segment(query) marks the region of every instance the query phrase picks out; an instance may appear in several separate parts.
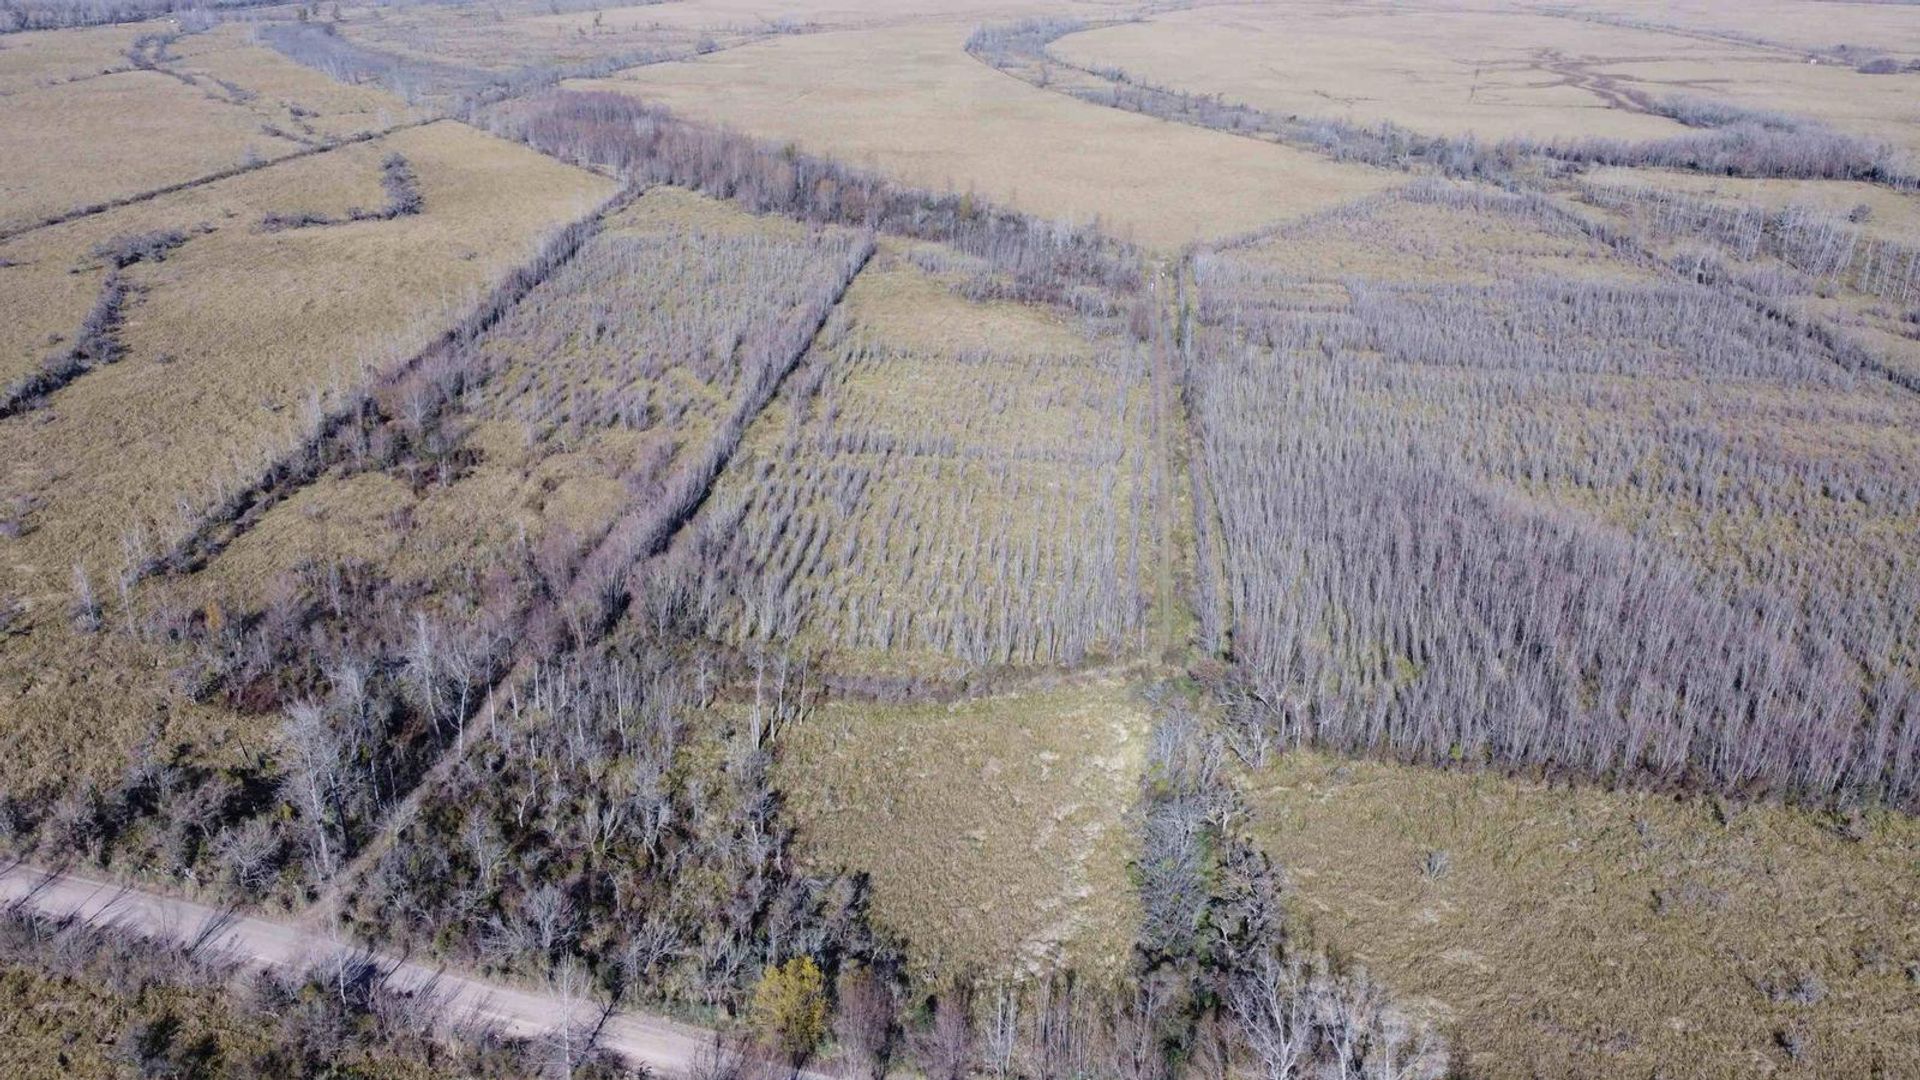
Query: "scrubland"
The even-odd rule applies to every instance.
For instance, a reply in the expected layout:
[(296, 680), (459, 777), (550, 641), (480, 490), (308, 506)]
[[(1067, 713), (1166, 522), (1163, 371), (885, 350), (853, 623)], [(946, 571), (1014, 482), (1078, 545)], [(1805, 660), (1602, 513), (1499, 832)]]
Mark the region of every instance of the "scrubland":
[[(0, 186), (0, 842), (8, 852), (221, 899), (533, 985), (547, 981), (719, 1027), (715, 1078), (819, 1059), (852, 1076), (996, 1077), (1903, 1074), (1911, 1071), (1920, 645), (1920, 264), (1909, 34), (1888, 11), (1768, 0), (1748, 28), (1709, 4), (1467, 10), (1444, 6), (762, 3), (253, 6), (227, 14), (135, 1), (0, 6), (23, 31), (0, 40)], [(276, 1048), (393, 1055), (419, 1074), (529, 1070), (524, 1048), (427, 1045), (365, 971), (236, 992), (220, 972), (71, 927), (4, 926), (8, 993), (71, 1001), (71, 1020), (22, 1022), (20, 1069), (257, 1067)]]

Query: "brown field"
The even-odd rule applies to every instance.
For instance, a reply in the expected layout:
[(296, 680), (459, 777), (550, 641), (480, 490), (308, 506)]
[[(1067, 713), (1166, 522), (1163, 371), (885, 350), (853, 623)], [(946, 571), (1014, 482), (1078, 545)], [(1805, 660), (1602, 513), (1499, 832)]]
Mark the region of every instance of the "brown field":
[(103, 71), (128, 67), (125, 52), (138, 37), (165, 29), (168, 25), (163, 19), (151, 22), (71, 30), (54, 30), (10, 35), (0, 53), (0, 93), (9, 99), (23, 91), (98, 75)]
[[(1638, 139), (1675, 135), (1687, 130), (1673, 121), (1645, 113), (1627, 94), (1695, 96), (1812, 117), (1844, 130), (1920, 151), (1915, 125), (1920, 74), (1863, 75), (1842, 63), (1810, 63), (1803, 53), (1744, 40), (1745, 35), (1767, 36), (1775, 25), (1801, 30), (1824, 25), (1827, 47), (1852, 41), (1876, 56), (1889, 23), (1903, 23), (1884, 47), (1891, 56), (1912, 42), (1909, 22), (1874, 4), (1772, 3), (1765, 18), (1728, 17), (1705, 3), (1675, 13), (1663, 5), (1602, 4), (1571, 15), (1484, 11), (1438, 3), (1373, 12), (1313, 1), (1257, 5), (1208, 5), (1068, 36), (1051, 47), (1063, 60), (1087, 66), (1113, 65), (1152, 82), (1198, 93), (1213, 93), (1277, 112), (1366, 123), (1388, 121), (1429, 134), (1540, 138), (1592, 136)], [(1718, 27), (1719, 33), (1673, 32), (1686, 26)]]
[(777, 776), (814, 862), (871, 874), (876, 918), (909, 941), (914, 962), (936, 973), (974, 972), (985, 978), (1044, 973), (1063, 960), (1102, 973), (1118, 971), (1137, 915), (1126, 875), (1133, 845), (1131, 815), (1145, 748), (1147, 709), (1125, 683), (1101, 680), (946, 704), (908, 705), (827, 704), (782, 736), (787, 741)]
[(1332, 163), (1309, 153), (1088, 105), (1022, 83), (979, 62), (962, 49), (973, 24), (951, 23), (782, 37), (687, 62), (655, 65), (568, 85), (630, 93), (704, 120), (888, 172), (912, 184), (939, 190), (969, 190), (1044, 217), (1102, 224), (1121, 237), (1167, 249), (1302, 215), (1388, 185), (1392, 177), (1376, 170)]
[[(292, 154), (325, 141), (387, 129), (421, 115), (385, 93), (339, 84), (250, 43), (249, 30), (231, 25), (178, 38), (154, 68), (138, 68), (126, 53), (136, 37), (119, 28), (85, 32), (55, 31), (14, 36), (0, 57), (0, 86), (7, 89), (0, 115), (0, 139), (14, 165), (0, 175), (0, 234), (62, 214)], [(170, 24), (143, 24), (142, 33), (164, 33)], [(99, 47), (109, 41), (122, 51)]]
[[(1288, 871), (1295, 907), (1322, 933), (1444, 1021), (1473, 1076), (1891, 1077), (1912, 1075), (1911, 1049), (1920, 1036), (1913, 975), (1920, 958), (1920, 896), (1914, 889), (1920, 834), (1913, 818), (1882, 811), (1841, 819), (1764, 805), (1744, 807), (1651, 793), (1619, 793), (1294, 753), (1253, 779), (1250, 794), (1264, 846)], [(1778, 1037), (1792, 1032), (1811, 1048), (1798, 1063), (1786, 1057)], [(1447, 869), (1436, 877), (1422, 871), (1434, 851), (1444, 853)]]
[(0, 186), (0, 204), (7, 206), (0, 227), (27, 226), (70, 209), (143, 192), (257, 160), (280, 157), (300, 149), (299, 143), (263, 133), (256, 117), (246, 109), (208, 99), (204, 93), (159, 73), (131, 70), (49, 89), (29, 90), (10, 96), (0, 114), (0, 141), (18, 154)]
[(1733, 7), (1710, 0), (1610, 0), (1587, 10), (1602, 17), (1725, 38), (1734, 41), (1767, 43), (1818, 53), (1844, 52), (1867, 57), (1881, 55), (1920, 56), (1920, 29), (1899, 5), (1865, 2), (1829, 2), (1825, 0), (1751, 0)]
[(1287, 3), (1278, 5), (1212, 5), (1066, 36), (1050, 49), (1063, 60), (1089, 67), (1115, 66), (1151, 82), (1199, 93), (1212, 93), (1280, 113), (1329, 117), (1361, 124), (1389, 121), (1424, 133), (1498, 138), (1587, 134), (1623, 138), (1658, 138), (1684, 130), (1676, 122), (1617, 107), (1597, 67), (1606, 55), (1640, 57), (1652, 50), (1710, 64), (1736, 53), (1734, 46), (1661, 38), (1648, 32), (1594, 26), (1543, 16), (1414, 9), (1359, 12), (1337, 5)]

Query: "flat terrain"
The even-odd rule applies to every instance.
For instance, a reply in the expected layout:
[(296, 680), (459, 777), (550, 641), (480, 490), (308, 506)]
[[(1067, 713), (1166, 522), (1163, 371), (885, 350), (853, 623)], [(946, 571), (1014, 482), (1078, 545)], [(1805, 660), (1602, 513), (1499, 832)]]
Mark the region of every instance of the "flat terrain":
[(1147, 712), (1131, 690), (1118, 680), (1096, 680), (946, 704), (903, 705), (831, 704), (791, 731), (780, 774), (810, 858), (824, 867), (858, 867), (872, 876), (875, 918), (910, 942), (916, 962), (933, 972), (976, 970), (1033, 978), (1064, 964), (1108, 975), (1123, 965), (1129, 928), (1138, 918), (1127, 884), (1131, 814), (1145, 751)]
[(1304, 153), (1100, 108), (1022, 84), (969, 56), (962, 47), (974, 24), (955, 23), (781, 37), (691, 61), (643, 67), (606, 79), (571, 85), (632, 93), (701, 119), (886, 171), (916, 185), (941, 190), (970, 191), (1042, 216), (1083, 223), (1097, 221), (1119, 236), (1164, 249), (1235, 233), (1288, 216), (1305, 214), (1386, 185), (1391, 178), (1365, 168), (1332, 163)]
[[(223, 904), (251, 961), (278, 964), (337, 933), (373, 950), (504, 980), (498, 1017), (536, 1035), (589, 999), (698, 1018), (750, 1050), (851, 1075), (1010, 1076), (1790, 1076), (1915, 1076), (1920, 957), (1920, 7), (1828, 0), (1137, 4), (1115, 0), (517, 0), (164, 11), (162, 0), (0, 0), (0, 24), (137, 20), (0, 37), (0, 853), (150, 887), (123, 903), (163, 938)], [(175, 1012), (178, 1038), (258, 1049), (205, 985), (129, 1005), (98, 979), (0, 957), (0, 1033), (85, 1042), (59, 1067), (94, 1072), (140, 1055), (101, 1018)], [(708, 1034), (613, 1013), (604, 1037), (672, 1073)], [(95, 918), (100, 896), (76, 876), (39, 895)]]
[[(1777, 110), (1819, 119), (1843, 130), (1920, 151), (1915, 100), (1920, 73), (1862, 74), (1853, 66), (1877, 56), (1904, 58), (1912, 27), (1879, 5), (1839, 5), (1811, 2), (1770, 4), (1767, 18), (1729, 19), (1725, 8), (1605, 4), (1533, 14), (1473, 10), (1435, 3), (1373, 12), (1311, 2), (1276, 5), (1206, 5), (1067, 36), (1052, 47), (1060, 59), (1087, 67), (1116, 67), (1151, 82), (1287, 113), (1359, 123), (1391, 122), (1421, 133), (1547, 139), (1589, 136), (1644, 140), (1684, 132), (1675, 121), (1648, 113), (1648, 100), (1691, 95), (1760, 110)], [(1776, 24), (1795, 47), (1767, 37)], [(1830, 52), (1852, 41), (1853, 54)]]
[[(1920, 949), (1913, 875), (1920, 856), (1920, 832), (1911, 818), (1887, 812), (1825, 819), (1768, 806), (1739, 807), (1668, 796), (1553, 787), (1489, 775), (1447, 773), (1300, 753), (1252, 779), (1250, 792), (1265, 849), (1289, 869), (1298, 911), (1393, 985), (1421, 998), (1454, 1032), (1474, 1076), (1639, 1075), (1666, 1070), (1697, 1077), (1904, 1075), (1917, 1030), (1910, 965)], [(1802, 1061), (1790, 1061), (1778, 1050), (1780, 1034), (1797, 1034), (1810, 1047)]]

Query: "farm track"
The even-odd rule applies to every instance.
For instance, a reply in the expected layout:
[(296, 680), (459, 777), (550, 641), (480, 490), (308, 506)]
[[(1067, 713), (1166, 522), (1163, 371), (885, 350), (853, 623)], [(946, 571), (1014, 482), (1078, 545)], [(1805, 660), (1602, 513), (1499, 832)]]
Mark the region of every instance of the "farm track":
[[(257, 969), (298, 969), (342, 955), (372, 963), (381, 973), (385, 988), (430, 999), (441, 1017), (452, 1024), (477, 1023), (512, 1036), (535, 1039), (566, 1029), (594, 1031), (597, 1045), (654, 1074), (678, 1077), (692, 1076), (721, 1037), (718, 1032), (631, 1010), (614, 1011), (592, 1001), (539, 988), (504, 983), (399, 956), (372, 953), (303, 922), (281, 922), (103, 882), (76, 874), (43, 872), (19, 863), (0, 867), (0, 903), (57, 918), (72, 917), (87, 925), (125, 929), (150, 938), (215, 950)], [(831, 1074), (809, 1070), (796, 1074), (803, 1080), (829, 1080)]]

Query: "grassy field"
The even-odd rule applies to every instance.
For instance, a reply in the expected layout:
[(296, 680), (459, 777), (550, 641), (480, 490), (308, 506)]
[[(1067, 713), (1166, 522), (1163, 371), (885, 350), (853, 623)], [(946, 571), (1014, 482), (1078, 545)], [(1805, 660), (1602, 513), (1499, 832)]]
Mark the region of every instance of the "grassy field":
[(1133, 846), (1131, 817), (1145, 750), (1148, 711), (1123, 681), (1076, 681), (950, 704), (880, 705), (831, 702), (789, 730), (777, 775), (810, 860), (825, 867), (864, 871), (872, 878), (874, 913), (881, 926), (905, 936), (915, 963), (937, 974), (972, 973), (984, 978), (1042, 975), (1063, 963), (1106, 974), (1119, 971), (1139, 915), (1126, 877)]
[(386, 130), (421, 115), (383, 92), (341, 85), (252, 44), (250, 31), (237, 24), (183, 36), (169, 23), (153, 23), (130, 35), (122, 28), (87, 31), (47, 31), (12, 36), (0, 57), (0, 88), (6, 89), (6, 109), (0, 113), (0, 144), (8, 147), (18, 165), (0, 179), (0, 232), (20, 229), (67, 213), (291, 155), (335, 139)]
[(698, 118), (889, 172), (917, 186), (968, 191), (1050, 218), (1100, 222), (1119, 236), (1162, 249), (1234, 233), (1285, 217), (1305, 214), (1386, 185), (1390, 176), (1360, 167), (1330, 163), (1316, 156), (1086, 105), (1020, 83), (978, 62), (962, 49), (973, 24), (954, 23), (780, 37), (689, 62), (655, 65), (572, 85), (634, 93)]
[(1683, 130), (1673, 121), (1618, 107), (1598, 69), (1606, 56), (1641, 57), (1651, 50), (1704, 64), (1726, 59), (1735, 47), (1687, 40), (1664, 40), (1648, 32), (1588, 25), (1542, 16), (1426, 9), (1357, 13), (1337, 5), (1289, 3), (1277, 5), (1213, 5), (1069, 35), (1051, 48), (1062, 60), (1088, 67), (1114, 66), (1156, 84), (1225, 97), (1282, 113), (1330, 117), (1362, 124), (1389, 121), (1421, 132), (1486, 138), (1588, 134), (1627, 138), (1659, 137)]
[[(1920, 73), (1862, 74), (1854, 66), (1874, 57), (1904, 58), (1902, 31), (1886, 29), (1891, 17), (1873, 5), (1771, 3), (1766, 17), (1731, 21), (1706, 3), (1679, 11), (1628, 3), (1591, 5), (1581, 10), (1487, 11), (1435, 4), (1368, 13), (1310, 1), (1271, 5), (1209, 5), (1068, 36), (1052, 47), (1061, 59), (1088, 67), (1116, 67), (1153, 83), (1224, 97), (1275, 111), (1365, 124), (1387, 121), (1428, 134), (1547, 139), (1588, 136), (1643, 140), (1681, 134), (1685, 127), (1647, 108), (1652, 99), (1691, 95), (1746, 107), (1808, 116), (1848, 132), (1894, 143), (1909, 152), (1920, 148), (1914, 129), (1913, 95)], [(1767, 39), (1775, 25), (1791, 39), (1819, 42), (1819, 56)], [(1852, 41), (1854, 53), (1829, 51)]]
[(1321, 932), (1425, 1007), (1451, 1031), (1471, 1075), (1495, 1078), (1549, 1075), (1904, 1076), (1920, 1029), (1912, 1004), (1920, 944), (1912, 883), (1920, 858), (1920, 831), (1911, 817), (1885, 812), (1826, 817), (1776, 807), (1731, 805), (1653, 793), (1620, 793), (1295, 753), (1253, 778), (1250, 794), (1263, 844), (1289, 874), (1295, 908)]

